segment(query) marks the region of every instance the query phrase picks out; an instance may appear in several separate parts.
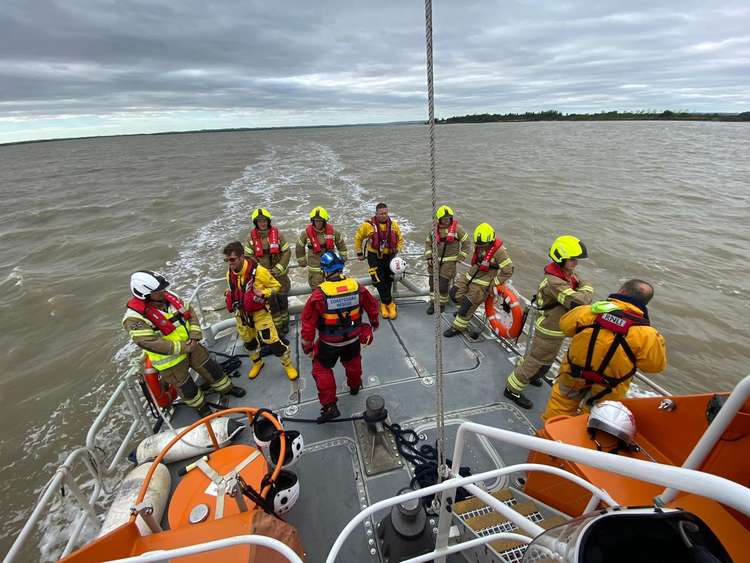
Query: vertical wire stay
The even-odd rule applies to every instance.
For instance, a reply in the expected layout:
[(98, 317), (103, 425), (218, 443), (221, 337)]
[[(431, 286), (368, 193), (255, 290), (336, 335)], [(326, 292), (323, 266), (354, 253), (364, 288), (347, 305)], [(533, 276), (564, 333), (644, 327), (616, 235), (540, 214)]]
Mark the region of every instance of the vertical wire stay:
[(430, 172), (431, 180), (432, 216), (432, 279), (433, 285), (432, 298), (438, 312), (434, 316), (436, 376), (436, 409), (437, 457), (438, 470), (437, 480), (438, 484), (442, 481), (445, 467), (444, 437), (444, 397), (442, 343), (439, 289), (439, 276), (440, 264), (436, 260), (438, 256), (438, 244), (437, 193), (436, 160), (434, 103), (433, 68), (432, 6), (431, 0), (425, 0), (425, 25), (429, 128)]

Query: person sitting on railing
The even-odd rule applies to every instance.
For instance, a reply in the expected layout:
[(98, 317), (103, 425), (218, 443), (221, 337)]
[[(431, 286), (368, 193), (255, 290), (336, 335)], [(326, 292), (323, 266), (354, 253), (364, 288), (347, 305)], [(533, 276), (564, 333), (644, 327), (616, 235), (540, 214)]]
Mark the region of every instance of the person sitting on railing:
[(298, 265), (302, 268), (308, 267), (308, 283), (312, 290), (321, 284), (325, 279), (320, 267), (320, 260), (323, 253), (336, 251), (344, 262), (348, 257), (348, 252), (344, 236), (330, 224), (330, 215), (324, 207), (315, 207), (309, 212), (310, 224), (299, 235), (295, 249), (295, 254)]
[[(315, 380), (321, 405), (320, 423), (337, 418), (341, 414), (337, 408), (336, 385), (333, 368), (339, 358), (344, 367), (351, 396), (360, 391), (362, 370), (361, 361), (361, 344), (368, 345), (373, 342), (373, 331), (379, 327), (378, 303), (367, 289), (352, 278), (348, 278), (343, 275), (344, 262), (332, 252), (325, 252), (321, 258), (321, 267), (327, 280), (312, 292), (306, 303), (301, 316), (301, 343), (304, 353), (312, 357), (312, 374)], [(370, 324), (362, 323), (362, 308), (367, 313)], [(320, 337), (315, 341), (316, 331)]]
[(535, 332), (527, 353), (518, 363), (507, 379), (503, 395), (522, 408), (531, 409), (534, 403), (522, 393), (527, 385), (541, 386), (561, 347), (565, 336), (559, 327), (560, 316), (574, 307), (591, 303), (593, 299), (593, 287), (575, 272), (579, 260), (588, 257), (587, 250), (583, 242), (569, 234), (556, 238), (549, 250), (549, 257), (553, 260), (544, 268), (544, 276), (531, 303), (540, 312), (535, 322)]
[(251, 215), (254, 227), (248, 234), (244, 242), (245, 255), (253, 256), (258, 263), (268, 269), (281, 286), (279, 292), (269, 304), (276, 329), (280, 335), (286, 335), (289, 330), (288, 296), (291, 286), (290, 278), (287, 272), (291, 254), (290, 247), (284, 236), (277, 227), (272, 225), (272, 215), (267, 209), (256, 208)]
[(165, 290), (170, 284), (162, 275), (149, 271), (138, 271), (131, 275), (130, 287), (133, 296), (128, 303), (122, 324), (134, 343), (144, 350), (152, 365), (159, 373), (159, 380), (174, 387), (185, 404), (196, 409), (201, 417), (211, 414), (211, 410), (205, 403), (205, 395), (189, 375), (189, 368), (193, 368), (209, 384), (211, 391), (241, 397), (245, 395), (245, 390), (234, 386), (219, 364), (209, 356), (208, 351), (200, 343), (202, 334), (193, 309), (185, 307), (182, 301), (172, 293)]
[(259, 375), (264, 363), (261, 356), (261, 344), (269, 346), (274, 355), (279, 358), (289, 380), (294, 382), (298, 377), (298, 373), (292, 362), (288, 346), (280, 340), (270, 312), (269, 301), (280, 291), (281, 287), (268, 270), (257, 262), (254, 258), (245, 257), (242, 242), (236, 241), (226, 245), (223, 251), (225, 261), (228, 265), (228, 270), (226, 275), (228, 287), (225, 294), (227, 311), (234, 313), (238, 333), (248, 351), (252, 364), (247, 377), (254, 379)]
[(589, 411), (594, 404), (605, 400), (618, 401), (625, 397), (636, 370), (652, 373), (662, 372), (667, 364), (666, 344), (663, 337), (650, 323), (647, 305), (653, 296), (654, 290), (652, 285), (642, 280), (633, 279), (624, 283), (617, 293), (611, 294), (607, 300), (576, 308), (562, 316), (559, 323), (560, 330), (572, 339), (542, 418), (544, 420), (560, 415), (574, 416), (583, 400), (582, 410)]
[(454, 288), (450, 292), (454, 300), (460, 306), (451, 326), (443, 333), (445, 337), (452, 337), (466, 330), (477, 308), (484, 302), (494, 286), (503, 283), (513, 275), (513, 264), (501, 239), (498, 239), (492, 226), (486, 223), (482, 223), (475, 228), (473, 235), (474, 248), (470, 268), (464, 275), (460, 276)]
[[(449, 299), (449, 291), (456, 275), (457, 262), (466, 258), (469, 235), (461, 227), (455, 218), (453, 208), (443, 204), (436, 212), (437, 226), (437, 233), (430, 232), (425, 241), (425, 252), (424, 256), (427, 262), (429, 275), (430, 301), (426, 313), (430, 315), (434, 314), (435, 306), (433, 295), (433, 264), (437, 261), (439, 272), (439, 300), (440, 312), (444, 311)], [(432, 244), (436, 234), (438, 242), (437, 247), (438, 256), (435, 260), (432, 255)]]
[[(393, 273), (390, 267), (391, 261), (395, 255), (404, 248), (404, 239), (398, 223), (389, 216), (388, 206), (383, 202), (376, 204), (375, 215), (362, 223), (355, 234), (354, 243), (358, 260), (363, 261), (366, 257), (369, 267), (369, 273), (380, 298), (380, 313), (383, 318), (395, 319), (397, 315), (397, 307), (392, 297)], [(367, 240), (366, 253), (364, 247)]]

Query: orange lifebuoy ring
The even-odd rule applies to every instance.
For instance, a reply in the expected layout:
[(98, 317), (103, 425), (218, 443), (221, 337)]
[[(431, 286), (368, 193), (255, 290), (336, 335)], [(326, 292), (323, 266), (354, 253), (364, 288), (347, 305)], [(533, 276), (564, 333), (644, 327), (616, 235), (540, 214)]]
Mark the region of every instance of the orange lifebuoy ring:
[[(503, 284), (499, 284), (492, 289), (485, 301), (485, 315), (494, 332), (500, 337), (509, 339), (517, 337), (521, 333), (523, 326), (523, 308), (518, 298), (515, 293)], [(500, 299), (499, 310), (495, 308), (496, 299)]]

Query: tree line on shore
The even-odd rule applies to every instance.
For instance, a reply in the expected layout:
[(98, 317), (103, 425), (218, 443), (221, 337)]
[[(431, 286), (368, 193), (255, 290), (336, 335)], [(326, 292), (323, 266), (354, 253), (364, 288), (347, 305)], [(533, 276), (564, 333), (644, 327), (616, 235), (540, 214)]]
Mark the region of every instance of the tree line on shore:
[(643, 110), (630, 112), (610, 111), (595, 113), (565, 113), (555, 110), (547, 110), (538, 112), (495, 114), (488, 113), (457, 116), (435, 120), (439, 124), (531, 121), (600, 121), (623, 120), (652, 120), (675, 121), (750, 121), (750, 111), (736, 114), (728, 113), (699, 113), (667, 110), (660, 112), (649, 110)]

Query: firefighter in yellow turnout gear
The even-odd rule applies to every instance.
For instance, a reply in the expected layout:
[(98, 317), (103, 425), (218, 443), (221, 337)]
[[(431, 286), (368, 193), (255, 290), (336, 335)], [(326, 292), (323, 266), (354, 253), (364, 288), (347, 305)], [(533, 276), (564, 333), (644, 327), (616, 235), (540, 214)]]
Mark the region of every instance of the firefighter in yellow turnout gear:
[(649, 283), (635, 279), (625, 282), (618, 292), (609, 296), (607, 300), (576, 308), (560, 318), (560, 330), (572, 339), (542, 418), (544, 420), (560, 415), (574, 416), (581, 404), (583, 411), (589, 411), (594, 404), (604, 400), (618, 401), (625, 397), (637, 369), (650, 373), (662, 372), (667, 364), (666, 346), (663, 337), (650, 324), (647, 306), (653, 295), (653, 287)]
[[(369, 273), (380, 298), (380, 312), (382, 317), (386, 319), (397, 319), (397, 307), (392, 297), (393, 276), (390, 268), (391, 260), (404, 248), (404, 239), (397, 222), (390, 218), (387, 204), (381, 202), (376, 205), (375, 215), (361, 224), (355, 235), (354, 243), (358, 260), (363, 261), (366, 257), (369, 267)], [(367, 243), (365, 251), (365, 240)]]
[(578, 260), (589, 257), (585, 246), (578, 238), (568, 235), (557, 237), (549, 251), (549, 255), (552, 260), (544, 269), (544, 276), (538, 287), (533, 303), (539, 312), (535, 325), (535, 333), (528, 352), (518, 363), (506, 382), (504, 396), (523, 408), (530, 409), (534, 405), (522, 392), (528, 384), (538, 386), (542, 385), (542, 379), (550, 369), (562, 345), (565, 336), (559, 327), (560, 319), (564, 313), (580, 305), (590, 304), (593, 299), (593, 289), (590, 283), (582, 279), (574, 273)]
[(282, 287), (268, 270), (253, 259), (245, 256), (242, 243), (236, 241), (227, 245), (223, 250), (224, 258), (228, 265), (227, 278), (228, 287), (225, 294), (227, 311), (234, 313), (238, 333), (248, 351), (252, 363), (248, 376), (250, 380), (256, 378), (264, 365), (261, 355), (261, 345), (268, 345), (275, 356), (279, 357), (288, 379), (294, 382), (299, 376), (292, 362), (288, 346), (280, 340), (270, 312), (268, 303)]
[(430, 315), (434, 314), (435, 306), (432, 292), (434, 291), (433, 272), (433, 267), (436, 260), (439, 268), (439, 298), (440, 312), (444, 311), (449, 299), (449, 291), (456, 274), (457, 262), (466, 258), (467, 254), (466, 249), (469, 236), (458, 224), (454, 216), (453, 208), (443, 204), (436, 212), (436, 218), (438, 222), (437, 231), (437, 258), (432, 257), (432, 244), (436, 234), (431, 231), (425, 241), (425, 258), (427, 262), (429, 275), (429, 285), (431, 293), (430, 300), (426, 313)]
[(268, 210), (261, 208), (256, 208), (251, 215), (254, 227), (248, 234), (244, 242), (244, 248), (246, 256), (252, 256), (261, 265), (268, 269), (281, 286), (280, 292), (269, 301), (269, 305), (277, 332), (282, 335), (288, 334), (289, 328), (288, 296), (291, 286), (288, 270), (291, 253), (290, 247), (283, 234), (279, 232), (278, 228), (272, 225), (272, 215)]
[(299, 266), (308, 268), (308, 282), (311, 289), (316, 288), (326, 280), (320, 266), (321, 256), (327, 251), (331, 252), (335, 251), (344, 262), (348, 259), (348, 249), (343, 235), (330, 224), (330, 215), (324, 207), (315, 207), (309, 212), (310, 224), (299, 235), (295, 249), (295, 255)]
[(209, 384), (211, 391), (241, 397), (245, 395), (245, 390), (234, 386), (219, 364), (209, 356), (208, 351), (199, 343), (203, 336), (193, 310), (185, 307), (182, 301), (174, 294), (165, 290), (170, 284), (162, 275), (149, 271), (139, 271), (132, 274), (130, 283), (132, 296), (123, 319), (123, 326), (134, 343), (144, 350), (152, 365), (158, 371), (160, 383), (173, 385), (185, 404), (196, 409), (201, 417), (212, 414), (205, 402), (204, 391), (196, 385), (189, 373), (189, 368), (193, 368)]
[(496, 238), (495, 232), (491, 225), (483, 223), (476, 227), (473, 234), (474, 250), (471, 261), (471, 267), (464, 275), (459, 277), (455, 287), (454, 300), (460, 306), (451, 326), (443, 333), (445, 337), (452, 337), (466, 330), (475, 311), (486, 299), (493, 286), (503, 283), (511, 277), (513, 272), (513, 264), (501, 240)]

